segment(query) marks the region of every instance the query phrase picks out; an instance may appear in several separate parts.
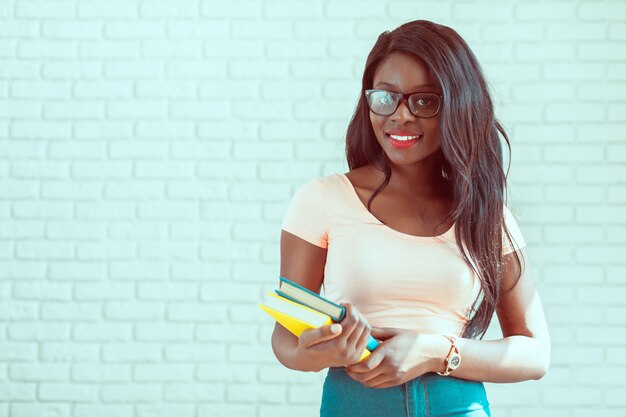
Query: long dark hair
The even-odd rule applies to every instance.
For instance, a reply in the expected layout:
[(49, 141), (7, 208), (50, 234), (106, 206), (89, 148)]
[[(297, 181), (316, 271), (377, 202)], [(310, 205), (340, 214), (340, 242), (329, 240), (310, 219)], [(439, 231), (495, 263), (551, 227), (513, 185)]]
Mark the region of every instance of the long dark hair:
[[(368, 201), (368, 210), (376, 195), (388, 185), (391, 175), (389, 163), (373, 132), (364, 95), (364, 90), (372, 88), (374, 72), (381, 61), (393, 52), (408, 53), (420, 59), (429, 70), (441, 89), (443, 99), (439, 127), (442, 177), (449, 183), (452, 196), (452, 207), (443, 224), (454, 222), (457, 245), (465, 261), (479, 279), (482, 289), (471, 308), (472, 317), (464, 326), (461, 336), (471, 338), (478, 336), (483, 339), (501, 296), (501, 280), (503, 267), (502, 242), (503, 231), (510, 243), (512, 239), (505, 225), (503, 216), (506, 197), (506, 175), (503, 168), (501, 143), (498, 133), (502, 134), (510, 151), (509, 139), (503, 127), (495, 118), (492, 101), (479, 63), (466, 42), (451, 28), (424, 20), (416, 20), (402, 25), (393, 30), (382, 33), (368, 56), (362, 80), (362, 89), (356, 109), (347, 130), (346, 143), (347, 160), (350, 170), (372, 163), (384, 171), (385, 179)], [(515, 284), (521, 275), (520, 259), (515, 252), (518, 275)]]

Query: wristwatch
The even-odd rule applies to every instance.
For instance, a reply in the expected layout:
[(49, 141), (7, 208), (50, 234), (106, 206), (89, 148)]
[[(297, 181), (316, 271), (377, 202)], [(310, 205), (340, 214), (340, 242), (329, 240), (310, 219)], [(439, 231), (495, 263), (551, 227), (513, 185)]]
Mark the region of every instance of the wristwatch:
[(444, 373), (438, 372), (436, 373), (442, 376), (448, 376), (453, 370), (457, 369), (461, 362), (461, 356), (458, 348), (455, 343), (456, 339), (452, 336), (447, 336), (443, 336), (448, 339), (451, 343), (451, 347), (449, 353), (445, 359), (446, 367)]

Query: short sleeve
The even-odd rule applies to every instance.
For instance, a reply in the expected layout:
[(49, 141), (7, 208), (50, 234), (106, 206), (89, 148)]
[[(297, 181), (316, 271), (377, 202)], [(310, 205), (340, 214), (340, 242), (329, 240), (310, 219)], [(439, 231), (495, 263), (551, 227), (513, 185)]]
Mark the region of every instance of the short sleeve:
[(295, 193), (288, 207), (282, 223), (282, 229), (301, 238), (310, 243), (322, 248), (328, 248), (328, 234), (326, 216), (325, 202), (322, 185), (318, 179), (304, 184)]
[(524, 238), (517, 222), (513, 215), (508, 208), (504, 205), (504, 222), (507, 228), (511, 238), (512, 242), (511, 243), (503, 231), (502, 240), (503, 256), (514, 251), (518, 250), (526, 245)]

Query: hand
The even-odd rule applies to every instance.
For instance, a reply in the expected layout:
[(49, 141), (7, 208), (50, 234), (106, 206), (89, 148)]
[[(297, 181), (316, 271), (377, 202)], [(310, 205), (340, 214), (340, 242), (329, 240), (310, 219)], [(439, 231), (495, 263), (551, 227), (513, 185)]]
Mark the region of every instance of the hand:
[(407, 330), (387, 328), (372, 328), (371, 335), (375, 338), (384, 342), (365, 360), (359, 363), (347, 367), (348, 375), (365, 386), (373, 388), (384, 388), (399, 385), (428, 372), (434, 371), (440, 361), (432, 354), (436, 341), (432, 338), (441, 336), (426, 334), (422, 334)]
[(344, 366), (358, 362), (367, 344), (371, 328), (369, 324), (355, 307), (349, 303), (341, 304), (347, 309), (343, 322), (304, 331), (299, 338), (296, 350), (296, 355), (302, 355), (308, 357), (307, 362), (312, 364), (312, 370), (318, 371), (327, 367)]

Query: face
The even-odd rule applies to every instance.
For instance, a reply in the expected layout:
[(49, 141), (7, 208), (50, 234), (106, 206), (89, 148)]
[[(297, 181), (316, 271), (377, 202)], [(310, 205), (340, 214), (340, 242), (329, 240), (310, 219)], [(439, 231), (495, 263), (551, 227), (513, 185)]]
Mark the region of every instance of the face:
[[(435, 117), (427, 118), (421, 118), (414, 115), (410, 112), (406, 98), (400, 102), (396, 112), (388, 116), (382, 116), (369, 111), (372, 128), (380, 145), (393, 165), (410, 165), (419, 163), (435, 155), (440, 148), (439, 127), (440, 110)], [(441, 94), (434, 80), (422, 61), (411, 55), (402, 53), (392, 53), (380, 63), (375, 71), (373, 81), (373, 89), (381, 89), (406, 94), (417, 92)], [(399, 140), (416, 137), (411, 140)]]

